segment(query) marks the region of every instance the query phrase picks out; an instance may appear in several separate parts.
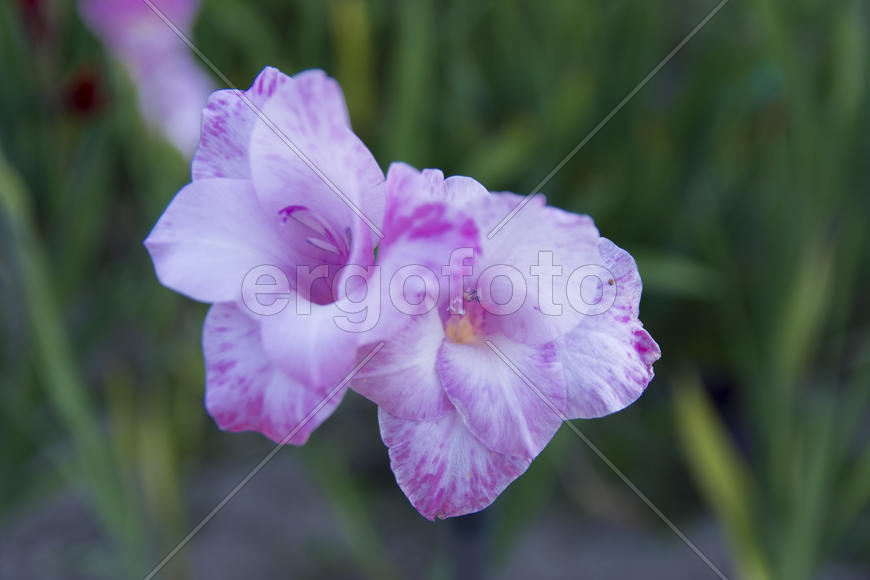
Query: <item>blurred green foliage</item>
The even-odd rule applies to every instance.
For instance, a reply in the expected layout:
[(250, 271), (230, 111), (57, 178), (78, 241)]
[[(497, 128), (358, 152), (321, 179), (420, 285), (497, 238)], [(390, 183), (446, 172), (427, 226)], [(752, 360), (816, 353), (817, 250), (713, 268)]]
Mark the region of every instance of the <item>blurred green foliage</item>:
[[(870, 239), (870, 131), (867, 40), (870, 6), (858, 0), (732, 1), (545, 186), (551, 203), (593, 216), (602, 233), (636, 256), (645, 284), (641, 318), (663, 349), (655, 380), (641, 402), (615, 416), (579, 425), (662, 510), (681, 521), (711, 509), (730, 539), (734, 569), (742, 578), (810, 578), (830, 561), (850, 559), (869, 567), (867, 509), (870, 502), (870, 443), (867, 439), (870, 390)], [(0, 513), (13, 513), (69, 481), (87, 491), (120, 551), (114, 568), (142, 573), (188, 530), (183, 487), (188, 476), (221, 449), (202, 406), (202, 366), (198, 339), (204, 308), (159, 287), (141, 242), (171, 196), (187, 181), (187, 162), (141, 124), (127, 78), (78, 20), (73, 3), (44, 1), (47, 30), (40, 33), (22, 15), (28, 2), (0, 3), (0, 162), (0, 287), (3, 299), (0, 357)], [(713, 2), (665, 3), (573, 0), (461, 2), (352, 0), (322, 2), (206, 0), (195, 31), (196, 44), (240, 87), (267, 64), (289, 72), (322, 67), (342, 82), (356, 130), (382, 163), (397, 160), (473, 176), (492, 189), (527, 193), (715, 6)], [(565, 430), (497, 503), (496, 555), (504, 552), (552, 494), (581, 513), (588, 489), (605, 489), (626, 504), (638, 501)], [(348, 471), (349, 450), (337, 455), (300, 450), (349, 533), (356, 559), (370, 577), (396, 576), (367, 507), (373, 483)], [(81, 111), (70, 105), (69, 88), (84, 71), (96, 78), (96, 106)], [(167, 568), (168, 577), (184, 577), (183, 552)], [(627, 517), (657, 523), (640, 508)]]

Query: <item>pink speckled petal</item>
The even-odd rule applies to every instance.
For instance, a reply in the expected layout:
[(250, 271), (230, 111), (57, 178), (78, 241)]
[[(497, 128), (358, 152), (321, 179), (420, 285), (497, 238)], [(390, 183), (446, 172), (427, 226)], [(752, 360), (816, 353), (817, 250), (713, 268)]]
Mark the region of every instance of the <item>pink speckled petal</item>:
[(458, 413), (451, 411), (437, 418), (423, 421), (412, 421), (395, 418), (380, 408), (379, 419), (382, 438), (388, 447), (392, 470), (400, 487), (420, 514), (430, 520), (464, 515), (484, 509), (515, 479), (527, 469), (530, 463), (529, 459), (512, 457), (491, 451), (485, 446), (467, 429)]
[[(376, 227), (381, 223), (384, 207), (382, 185), (385, 177), (372, 155), (350, 128), (341, 90), (337, 83), (322, 72), (314, 70), (299, 74), (280, 85), (262, 109), (269, 123), (256, 119), (250, 146), (251, 172), (261, 204), (267, 211), (275, 215), (288, 206), (304, 206), (331, 225), (334, 230), (343, 236), (347, 228), (361, 220), (345, 201), (355, 204)], [(356, 245), (371, 237), (371, 229), (364, 227), (350, 232)]]
[(387, 207), (383, 229), (385, 236), (381, 250), (386, 255), (401, 248), (408, 258), (404, 263), (424, 263), (428, 266), (440, 270), (440, 266), (447, 263), (450, 252), (456, 248), (469, 246), (479, 249), (478, 230), (472, 217), (461, 209), (460, 205), (445, 201), (445, 181), (441, 172), (437, 170), (425, 170), (421, 172), (403, 163), (393, 163), (389, 169), (385, 189)]
[[(430, 273), (431, 287), (426, 287), (426, 298), (433, 300), (438, 297), (438, 309), (445, 309), (449, 301), (449, 278), (443, 275), (442, 267), (450, 264), (451, 254), (456, 250), (467, 248), (477, 254), (480, 250), (480, 233), (471, 214), (460, 205), (446, 200), (445, 186), (451, 179), (445, 180), (439, 170), (425, 170), (421, 172), (403, 163), (393, 163), (388, 172), (385, 190), (387, 207), (384, 220), (384, 238), (379, 248), (378, 262), (382, 269), (383, 281), (385, 288), (400, 269), (411, 266), (415, 269), (426, 268)], [(411, 304), (424, 299), (423, 292), (416, 292), (407, 284), (404, 296)], [(383, 325), (389, 325), (396, 310), (390, 302), (384, 308)], [(421, 280), (415, 279), (416, 287), (422, 288)]]
[[(406, 419), (422, 419), (440, 416), (453, 408), (448, 400), (435, 369), (437, 353), (443, 339), (442, 324), (438, 313), (433, 311), (426, 315), (404, 317), (405, 326), (392, 334), (380, 352), (360, 371), (350, 385), (353, 389), (371, 400), (393, 416)], [(359, 352), (367, 352), (371, 349), (362, 348)]]
[(531, 382), (547, 400), (549, 404), (530, 387), (488, 346), (481, 342), (462, 344), (445, 341), (440, 349), (437, 360), (437, 371), (448, 396), (470, 429), (484, 445), (496, 452), (532, 459), (544, 448), (560, 426), (561, 420), (550, 404), (559, 409), (563, 408), (566, 395), (563, 372), (552, 343), (536, 346), (517, 343), (502, 336), (492, 336), (490, 340)]
[(609, 311), (595, 316), (588, 316), (574, 329), (556, 341), (558, 354), (565, 370), (567, 389), (566, 415), (570, 418), (595, 418), (618, 411), (634, 402), (643, 392), (653, 377), (653, 363), (660, 358), (660, 349), (637, 318), (642, 285), (636, 265), (631, 256), (608, 240), (602, 238), (599, 246), (603, 263), (613, 274), (617, 291), (615, 302)]
[(158, 277), (162, 284), (193, 299), (208, 302), (236, 301), (240, 299), (242, 284), (246, 274), (256, 266), (268, 264), (293, 272), (287, 264), (288, 255), (293, 256), (292, 251), (276, 231), (276, 226), (268, 219), (257, 202), (251, 183), (243, 180), (210, 179), (193, 182), (182, 189), (173, 199), (145, 241)]
[(250, 104), (241, 97), (240, 91), (229, 89), (217, 91), (211, 94), (202, 113), (202, 127), (200, 143), (192, 162), (192, 180), (217, 177), (249, 179), (251, 175), (250, 171), (249, 150), (251, 135), (258, 115), (251, 105), (261, 109), (278, 88), (290, 78), (273, 67), (266, 67), (256, 78), (249, 89), (243, 93)]
[[(203, 346), (206, 370), (206, 408), (221, 429), (229, 431), (258, 431), (277, 443), (289, 437), (288, 442), (297, 445), (304, 444), (313, 430), (329, 417), (343, 397), (344, 389), (337, 392), (332, 398), (328, 397), (333, 388), (314, 388), (296, 381), (280, 371), (268, 358), (261, 344), (259, 323), (235, 305), (223, 303), (212, 306), (206, 319), (203, 332)], [(309, 419), (305, 420), (325, 400), (324, 406)]]

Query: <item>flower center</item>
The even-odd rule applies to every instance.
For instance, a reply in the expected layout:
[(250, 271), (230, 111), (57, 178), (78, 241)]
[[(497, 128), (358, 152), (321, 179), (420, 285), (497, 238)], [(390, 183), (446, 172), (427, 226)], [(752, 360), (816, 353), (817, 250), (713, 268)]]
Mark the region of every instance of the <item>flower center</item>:
[(278, 212), (281, 216), (281, 223), (286, 224), (290, 219), (307, 228), (313, 235), (305, 240), (309, 245), (319, 250), (338, 257), (345, 262), (349, 256), (352, 245), (352, 235), (350, 227), (345, 228), (343, 239), (332, 231), (330, 227), (305, 206), (292, 205), (284, 208)]
[(454, 313), (448, 314), (444, 322), (444, 329), (446, 338), (452, 342), (460, 344), (468, 344), (480, 341), (484, 335), (483, 324), (484, 311), (478, 302), (474, 301), (466, 304), (465, 309), (463, 314)]
[(467, 344), (476, 341), (477, 335), (473, 325), (467, 315), (459, 317), (452, 317), (447, 320), (445, 324), (445, 332), (447, 339), (454, 343)]

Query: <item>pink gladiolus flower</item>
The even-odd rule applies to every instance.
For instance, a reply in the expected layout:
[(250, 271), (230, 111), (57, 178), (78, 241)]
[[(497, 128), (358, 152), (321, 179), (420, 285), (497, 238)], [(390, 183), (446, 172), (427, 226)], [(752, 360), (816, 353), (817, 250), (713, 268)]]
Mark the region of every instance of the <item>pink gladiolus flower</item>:
[[(142, 0), (80, 0), (79, 7), (83, 18), (92, 30), (124, 65), (135, 84), (142, 113), (148, 124), (163, 133), (176, 148), (187, 156), (193, 153), (199, 140), (200, 128), (200, 112), (214, 86), (210, 78), (198, 64), (187, 46), (163, 20)], [(188, 34), (198, 11), (198, 0), (152, 0), (153, 4), (184, 34)]]
[[(205, 322), (203, 340), (206, 369), (206, 408), (222, 429), (233, 431), (254, 430), (281, 442), (323, 401), (354, 365), (358, 335), (340, 330), (332, 319), (343, 312), (333, 297), (332, 284), (344, 282), (350, 272), (339, 273), (346, 264), (370, 265), (374, 259), (372, 232), (346, 202), (364, 207), (377, 224), (383, 213), (383, 174), (373, 157), (352, 131), (340, 86), (321, 71), (308, 71), (289, 78), (273, 68), (265, 68), (242, 98), (235, 90), (213, 92), (203, 113), (202, 138), (192, 164), (192, 182), (178, 192), (145, 241), (161, 283), (196, 300), (213, 303)], [(242, 285), (248, 273), (266, 264), (292, 275), (300, 267), (323, 271), (301, 287), (293, 275), (288, 288), (276, 288), (311, 314), (297, 314), (297, 307), (288, 307), (279, 314), (260, 316), (245, 307)], [(333, 398), (288, 441), (300, 445), (340, 402), (341, 393)], [(287, 145), (293, 143), (304, 158)]]
[[(533, 200), (492, 240), (485, 236), (522, 198), (510, 193), (491, 194), (474, 180), (463, 177), (444, 178), (440, 171), (417, 171), (403, 164), (392, 164), (386, 180), (387, 207), (379, 259), (386, 280), (407, 264), (448, 265), (447, 282), (429, 289), (411, 285), (409, 304), (437, 305), (426, 312), (384, 319), (377, 337), (388, 336), (386, 347), (358, 374), (351, 387), (378, 404), (381, 433), (398, 483), (418, 511), (428, 519), (458, 516), (485, 508), (529, 466), (559, 428), (562, 418), (598, 417), (620, 410), (638, 398), (653, 376), (652, 365), (660, 356), (659, 349), (637, 318), (642, 285), (633, 258), (600, 235), (590, 218), (546, 206), (542, 197)], [(561, 299), (562, 311), (554, 312), (551, 298)], [(460, 259), (450, 258), (461, 247)], [(579, 308), (568, 306), (572, 298)]]

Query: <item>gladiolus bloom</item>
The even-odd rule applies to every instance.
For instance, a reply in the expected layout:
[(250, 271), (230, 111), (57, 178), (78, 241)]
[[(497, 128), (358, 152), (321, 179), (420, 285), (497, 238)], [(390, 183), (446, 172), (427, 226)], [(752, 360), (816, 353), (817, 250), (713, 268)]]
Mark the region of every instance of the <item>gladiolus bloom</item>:
[[(232, 431), (256, 430), (279, 442), (339, 383), (355, 362), (358, 335), (338, 329), (332, 319), (343, 311), (330, 290), (346, 264), (369, 265), (374, 259), (371, 228), (345, 202), (383, 210), (382, 189), (384, 177), (376, 161), (352, 131), (340, 86), (321, 71), (306, 71), (291, 78), (269, 67), (258, 76), (243, 98), (234, 90), (213, 92), (203, 113), (202, 139), (192, 163), (193, 181), (178, 192), (145, 241), (161, 283), (196, 300), (213, 303), (205, 322), (203, 341), (206, 369), (206, 407), (221, 428)], [(259, 315), (246, 308), (241, 286), (248, 273), (265, 264), (292, 274), (299, 267), (322, 270), (323, 275), (302, 288), (294, 275), (283, 292), (309, 314), (298, 314), (294, 306), (272, 316)], [(342, 396), (336, 396), (289, 441), (299, 445), (336, 407)], [(324, 177), (346, 197), (342, 198), (325, 182)], [(288, 146), (295, 143), (304, 158)]]
[[(531, 463), (557, 431), (563, 418), (597, 417), (620, 410), (638, 398), (653, 376), (652, 365), (659, 357), (659, 348), (637, 319), (642, 284), (632, 257), (600, 235), (590, 218), (546, 206), (542, 197), (533, 200), (492, 240), (485, 235), (523, 199), (510, 193), (491, 194), (473, 179), (461, 177), (444, 178), (440, 171), (417, 171), (403, 164), (393, 164), (387, 176), (384, 234), (379, 255), (385, 257), (384, 272), (388, 275), (403, 264), (443, 263), (458, 286), (445, 297), (442, 286), (427, 294), (438, 305), (425, 313), (387, 322), (390, 336), (384, 349), (360, 373), (351, 386), (378, 404), (381, 431), (399, 485), (420, 513), (429, 519), (462, 515), (485, 508)], [(538, 284), (547, 265), (551, 271), (547, 284)], [(463, 248), (466, 259), (456, 262), (450, 257)], [(593, 309), (608, 295), (607, 309)], [(397, 252), (402, 258), (394, 267), (389, 262)], [(552, 309), (561, 297), (562, 309)], [(409, 302), (422, 301), (419, 294)]]

